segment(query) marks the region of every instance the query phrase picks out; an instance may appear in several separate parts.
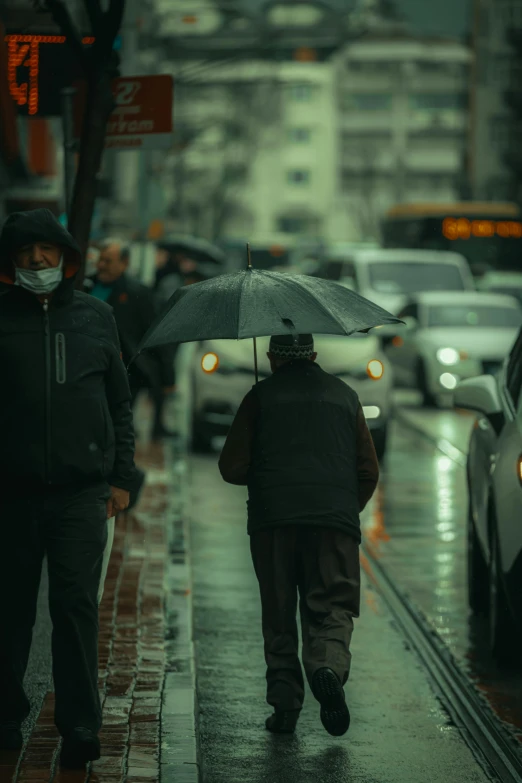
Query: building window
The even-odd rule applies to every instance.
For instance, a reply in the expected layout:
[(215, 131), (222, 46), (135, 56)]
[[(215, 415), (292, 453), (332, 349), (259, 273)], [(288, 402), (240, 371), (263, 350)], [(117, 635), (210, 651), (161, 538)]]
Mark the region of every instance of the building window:
[(298, 127), (288, 129), (288, 142), (293, 143), (300, 144), (309, 143), (311, 139), (311, 133), (310, 129), (306, 128)]
[(414, 109), (427, 110), (437, 110), (460, 109), (466, 108), (468, 101), (468, 97), (466, 93), (416, 93), (409, 96), (410, 107)]
[(309, 184), (310, 180), (310, 172), (305, 169), (297, 169), (288, 171), (287, 176), (288, 181), (290, 184), (301, 185), (305, 185)]
[(318, 236), (320, 233), (320, 221), (316, 216), (282, 216), (277, 218), (276, 229), (279, 232), (289, 234), (297, 234), (309, 236)]
[(314, 91), (312, 85), (308, 84), (292, 85), (288, 91), (290, 99), (297, 102), (309, 102), (312, 100)]
[(343, 96), (344, 109), (349, 109), (365, 111), (386, 110), (390, 109), (392, 105), (392, 96), (387, 93), (356, 93)]

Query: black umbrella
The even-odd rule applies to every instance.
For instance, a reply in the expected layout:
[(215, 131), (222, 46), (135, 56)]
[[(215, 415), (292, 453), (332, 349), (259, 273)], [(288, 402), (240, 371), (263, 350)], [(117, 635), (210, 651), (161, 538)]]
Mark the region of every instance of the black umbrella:
[(172, 254), (180, 253), (186, 255), (195, 261), (214, 264), (224, 265), (226, 262), (226, 256), (222, 249), (203, 239), (190, 236), (172, 236), (159, 241), (156, 247), (166, 250)]
[(165, 344), (202, 341), (209, 339), (237, 339), (254, 338), (254, 356), (257, 383), (257, 362), (256, 337), (289, 333), (294, 335), (305, 333), (350, 335), (356, 332), (363, 332), (380, 325), (402, 323), (399, 319), (355, 292), (337, 283), (302, 275), (291, 275), (267, 271), (255, 271), (250, 266), (247, 270), (227, 274), (180, 289), (174, 294), (148, 330), (138, 347), (137, 356), (142, 350)]

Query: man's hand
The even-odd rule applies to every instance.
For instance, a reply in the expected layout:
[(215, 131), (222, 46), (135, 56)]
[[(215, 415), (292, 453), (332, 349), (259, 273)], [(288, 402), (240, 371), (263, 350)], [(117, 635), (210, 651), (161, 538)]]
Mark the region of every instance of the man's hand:
[(174, 394), (176, 390), (176, 386), (174, 384), (173, 386), (165, 387), (163, 387), (163, 393), (166, 397), (167, 396)]
[(111, 486), (110, 488), (111, 492), (111, 497), (107, 502), (107, 517), (108, 519), (124, 511), (128, 508), (130, 500), (130, 493), (126, 490)]

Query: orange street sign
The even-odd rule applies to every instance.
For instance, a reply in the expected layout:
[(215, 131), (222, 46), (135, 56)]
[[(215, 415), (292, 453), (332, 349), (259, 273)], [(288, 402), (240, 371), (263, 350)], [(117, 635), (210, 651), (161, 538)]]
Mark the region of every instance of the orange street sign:
[[(124, 150), (143, 149), (166, 149), (172, 145), (173, 131), (172, 113), (173, 109), (173, 78), (168, 75), (153, 75), (149, 76), (123, 77), (114, 80), (112, 86), (116, 107), (108, 119), (105, 148)], [(76, 128), (78, 138), (80, 134), (80, 121), (85, 103), (85, 90), (80, 88)]]

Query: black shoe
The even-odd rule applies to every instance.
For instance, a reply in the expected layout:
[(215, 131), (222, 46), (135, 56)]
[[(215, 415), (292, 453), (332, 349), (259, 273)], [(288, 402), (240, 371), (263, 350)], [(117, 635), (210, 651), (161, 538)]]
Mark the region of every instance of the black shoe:
[(330, 668), (321, 668), (314, 673), (312, 680), (312, 690), (315, 697), (319, 702), (321, 706), (320, 718), (324, 728), (331, 736), (342, 736), (347, 732), (350, 724), (350, 714), (345, 698), (344, 690), (336, 674)]
[(265, 725), (268, 730), (274, 733), (285, 733), (287, 734), (294, 733), (299, 716), (301, 710), (293, 710), (291, 711), (276, 711), (266, 719)]
[(23, 738), (21, 730), (21, 724), (16, 721), (8, 721), (0, 723), (0, 750), (18, 750), (22, 748), (23, 744)]
[(81, 727), (77, 727), (64, 737), (60, 757), (60, 763), (62, 767), (73, 769), (82, 769), (88, 762), (100, 759), (100, 742), (96, 734), (87, 728)]

